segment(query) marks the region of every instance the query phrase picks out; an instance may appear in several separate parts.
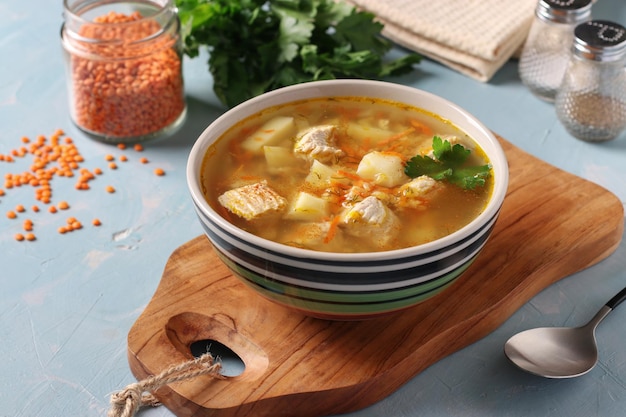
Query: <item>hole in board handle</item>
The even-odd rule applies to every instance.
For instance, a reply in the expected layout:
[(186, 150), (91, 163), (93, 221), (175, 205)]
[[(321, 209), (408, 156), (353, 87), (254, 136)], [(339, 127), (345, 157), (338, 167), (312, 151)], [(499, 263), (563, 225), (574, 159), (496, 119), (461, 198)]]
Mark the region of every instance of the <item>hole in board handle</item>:
[(195, 341), (190, 345), (190, 349), (193, 356), (197, 358), (208, 352), (215, 358), (215, 361), (221, 363), (221, 374), (226, 377), (235, 377), (241, 375), (245, 369), (245, 364), (239, 356), (227, 346), (215, 340), (210, 339)]

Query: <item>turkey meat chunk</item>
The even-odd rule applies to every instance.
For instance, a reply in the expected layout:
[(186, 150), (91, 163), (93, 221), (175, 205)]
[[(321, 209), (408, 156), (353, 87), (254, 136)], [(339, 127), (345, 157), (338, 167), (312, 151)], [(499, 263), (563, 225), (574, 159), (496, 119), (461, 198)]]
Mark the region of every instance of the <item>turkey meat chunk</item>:
[(287, 205), (287, 200), (281, 196), (268, 185), (266, 181), (262, 182), (246, 185), (233, 189), (227, 191), (218, 197), (218, 201), (221, 205), (234, 214), (247, 220), (252, 220), (267, 214), (281, 212)]
[(388, 245), (391, 241), (397, 237), (400, 231), (400, 222), (397, 216), (382, 202), (377, 198), (373, 196), (369, 196), (344, 211), (340, 225), (347, 234), (355, 237), (368, 239), (379, 247), (383, 248)]
[(333, 136), (335, 132), (336, 127), (332, 125), (322, 125), (313, 127), (306, 130), (299, 136), (294, 145), (294, 153), (299, 156), (311, 160), (317, 160), (321, 162), (330, 163), (334, 162), (343, 155), (342, 151), (334, 146)]

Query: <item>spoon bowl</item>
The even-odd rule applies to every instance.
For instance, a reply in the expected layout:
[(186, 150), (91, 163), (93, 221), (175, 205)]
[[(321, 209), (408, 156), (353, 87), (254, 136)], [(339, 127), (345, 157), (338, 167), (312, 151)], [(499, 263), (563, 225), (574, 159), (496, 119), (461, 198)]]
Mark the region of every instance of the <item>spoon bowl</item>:
[(598, 354), (595, 330), (600, 322), (616, 307), (626, 298), (626, 287), (600, 309), (589, 323), (583, 326), (571, 328), (565, 327), (546, 327), (527, 330), (513, 336), (505, 343), (504, 352), (511, 362), (521, 369), (535, 375), (550, 378), (569, 378), (579, 376), (587, 373), (594, 367), (598, 360)]

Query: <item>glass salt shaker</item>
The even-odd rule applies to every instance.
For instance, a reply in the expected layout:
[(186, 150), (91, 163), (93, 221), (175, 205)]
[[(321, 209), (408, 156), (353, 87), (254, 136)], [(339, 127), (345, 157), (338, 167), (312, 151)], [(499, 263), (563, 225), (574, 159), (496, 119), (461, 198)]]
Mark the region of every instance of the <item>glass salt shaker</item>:
[(626, 29), (621, 25), (610, 21), (595, 20), (577, 26), (572, 48), (571, 58), (555, 102), (557, 116), (568, 132), (575, 137), (588, 142), (601, 142), (615, 139), (626, 127)]
[(539, 98), (552, 102), (560, 85), (567, 65), (575, 27), (579, 24), (591, 19), (592, 0), (539, 0), (535, 10), (535, 17), (527, 39), (523, 47), (519, 62), (519, 72), (522, 82)]
[(70, 113), (72, 121), (92, 138), (109, 143), (123, 143), (138, 142), (170, 134), (185, 121), (186, 107), (183, 85), (182, 62), (182, 40), (180, 34), (180, 24), (173, 0), (64, 0), (64, 23), (61, 30), (61, 39), (65, 57)]

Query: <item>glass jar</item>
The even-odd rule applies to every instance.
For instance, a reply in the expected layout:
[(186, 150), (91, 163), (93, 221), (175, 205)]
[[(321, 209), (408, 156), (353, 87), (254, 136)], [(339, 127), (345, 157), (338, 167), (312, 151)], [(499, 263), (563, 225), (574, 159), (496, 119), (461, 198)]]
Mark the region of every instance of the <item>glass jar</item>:
[(519, 64), (519, 72), (522, 82), (539, 98), (552, 102), (561, 83), (569, 58), (570, 49), (574, 35), (574, 28), (580, 23), (587, 21), (591, 18), (591, 0), (539, 0), (535, 12), (535, 17), (528, 36), (521, 53)]
[(561, 86), (557, 95), (555, 105), (558, 118), (569, 133), (579, 139), (592, 142), (608, 141), (617, 137), (626, 127), (626, 29), (619, 24), (607, 21), (596, 20), (579, 25), (576, 29), (572, 49), (572, 55)]
[(95, 139), (110, 143), (139, 142), (172, 133), (183, 122), (186, 112), (182, 68), (182, 41), (180, 35), (180, 23), (172, 0), (137, 0), (133, 1), (89, 0), (64, 0), (64, 22), (61, 33), (67, 72), (68, 94), (71, 118), (78, 127)]

